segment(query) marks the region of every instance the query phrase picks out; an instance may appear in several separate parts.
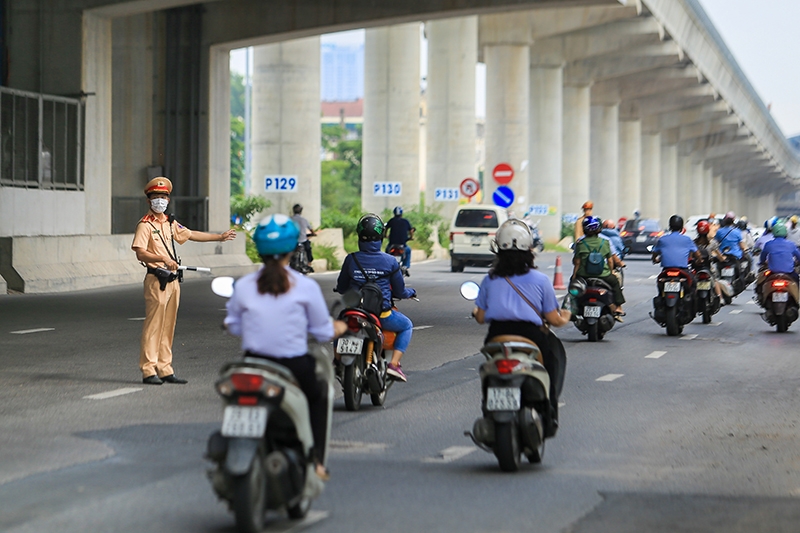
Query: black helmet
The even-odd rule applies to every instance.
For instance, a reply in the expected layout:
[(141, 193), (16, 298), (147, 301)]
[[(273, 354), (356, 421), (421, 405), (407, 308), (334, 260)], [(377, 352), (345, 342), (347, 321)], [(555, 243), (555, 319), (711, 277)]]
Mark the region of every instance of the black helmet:
[(293, 210), (293, 214), (301, 214), (303, 209), (302, 205), (300, 204), (295, 204), (292, 209)]
[(669, 229), (672, 231), (681, 231), (684, 226), (684, 221), (682, 217), (678, 215), (672, 215), (669, 220)]
[(383, 239), (385, 227), (379, 216), (370, 213), (361, 217), (358, 222), (356, 230), (358, 235), (359, 241), (379, 241)]

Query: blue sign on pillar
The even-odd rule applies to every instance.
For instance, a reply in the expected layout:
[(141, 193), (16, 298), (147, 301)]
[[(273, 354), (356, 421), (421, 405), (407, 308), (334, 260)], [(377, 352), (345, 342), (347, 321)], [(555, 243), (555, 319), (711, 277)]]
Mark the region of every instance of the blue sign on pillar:
[(492, 198), (494, 203), (498, 206), (503, 208), (507, 208), (512, 205), (515, 197), (513, 190), (506, 186), (499, 186), (493, 194)]

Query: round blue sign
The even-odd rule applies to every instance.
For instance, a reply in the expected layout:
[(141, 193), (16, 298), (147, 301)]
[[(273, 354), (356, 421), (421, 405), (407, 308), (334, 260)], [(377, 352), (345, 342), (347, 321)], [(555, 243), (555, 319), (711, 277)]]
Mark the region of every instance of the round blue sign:
[(494, 203), (498, 206), (503, 208), (507, 208), (512, 205), (515, 197), (513, 190), (506, 186), (499, 186), (493, 194), (492, 198)]

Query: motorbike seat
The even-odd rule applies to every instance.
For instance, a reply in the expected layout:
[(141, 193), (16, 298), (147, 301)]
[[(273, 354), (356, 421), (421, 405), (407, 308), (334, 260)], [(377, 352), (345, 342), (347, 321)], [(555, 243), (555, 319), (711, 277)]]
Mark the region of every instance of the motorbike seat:
[(225, 364), (220, 371), (221, 376), (231, 370), (249, 368), (255, 368), (259, 370), (277, 374), (283, 379), (299, 386), (299, 383), (292, 372), (287, 368), (280, 364), (260, 357), (245, 356), (243, 360)]
[[(506, 336), (500, 336), (489, 340), (491, 341), (481, 348), (481, 353), (488, 358), (501, 354), (507, 357), (511, 351), (516, 351), (525, 353), (536, 360), (541, 363), (541, 353), (537, 345), (528, 339), (523, 337), (510, 335)], [(514, 337), (522, 340), (514, 341), (492, 342), (495, 338)]]
[(603, 280), (599, 278), (586, 278), (586, 282), (587, 286), (592, 286), (604, 288), (610, 291), (613, 291), (612, 287), (607, 283)]
[[(514, 343), (515, 346), (520, 343), (528, 345), (535, 348), (537, 353), (534, 357), (538, 362), (543, 363), (542, 357), (538, 345), (527, 338), (522, 336), (509, 334), (505, 335), (499, 335), (490, 339), (486, 346), (497, 343), (501, 344), (508, 343)], [(515, 348), (521, 351), (526, 351), (523, 349)], [(525, 353), (531, 354), (531, 350)]]

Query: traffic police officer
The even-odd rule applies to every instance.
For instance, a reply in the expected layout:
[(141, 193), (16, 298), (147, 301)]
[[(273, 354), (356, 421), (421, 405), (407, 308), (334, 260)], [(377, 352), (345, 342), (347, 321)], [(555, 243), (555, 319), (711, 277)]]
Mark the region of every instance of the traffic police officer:
[(166, 383), (187, 384), (187, 380), (176, 377), (171, 365), (173, 337), (180, 297), (180, 284), (173, 282), (178, 279), (178, 260), (174, 243), (182, 244), (189, 240), (201, 242), (226, 241), (236, 238), (236, 233), (233, 229), (217, 234), (193, 231), (179, 224), (165, 214), (172, 189), (172, 182), (165, 177), (157, 177), (148, 182), (144, 190), (150, 204), (150, 210), (138, 223), (131, 248), (136, 254), (136, 258), (148, 268), (144, 281), (145, 318), (141, 340), (140, 365), (144, 384), (159, 385)]

